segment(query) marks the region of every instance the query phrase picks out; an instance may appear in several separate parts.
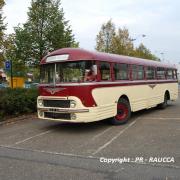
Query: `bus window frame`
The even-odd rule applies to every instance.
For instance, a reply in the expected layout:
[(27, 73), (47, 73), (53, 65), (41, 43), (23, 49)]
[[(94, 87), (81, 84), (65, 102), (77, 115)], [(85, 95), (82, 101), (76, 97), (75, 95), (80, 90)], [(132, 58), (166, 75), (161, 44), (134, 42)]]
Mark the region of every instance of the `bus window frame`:
[[(174, 75), (173, 70), (172, 68), (167, 68), (166, 73), (166, 79), (169, 80), (173, 80), (174, 79)], [(170, 78), (168, 78), (168, 73), (169, 69), (172, 73), (172, 77)]]
[(146, 66), (143, 66), (144, 70), (144, 80), (148, 80), (146, 78)]
[(176, 80), (178, 79), (177, 74), (177, 69), (173, 69), (173, 79)]
[[(135, 64), (131, 64), (131, 77), (133, 81), (138, 80), (137, 77), (137, 65)], [(133, 74), (133, 70), (134, 70), (133, 66), (134, 66), (136, 67), (135, 72), (135, 78), (134, 80)]]
[[(113, 80), (112, 77), (112, 66), (111, 68), (112, 64), (112, 63), (108, 61), (99, 61), (98, 64), (97, 68), (98, 66), (98, 80), (100, 81), (111, 82)], [(110, 68), (110, 79), (108, 80), (104, 80), (102, 79), (101, 70), (101, 63), (108, 63)]]
[[(136, 67), (136, 79), (132, 79), (134, 80), (141, 81), (145, 79), (144, 72), (144, 66), (139, 64), (134, 64), (131, 66), (135, 65)], [(139, 74), (139, 67), (142, 67), (143, 76), (142, 79), (139, 79), (138, 72)], [(132, 70), (133, 70), (133, 69), (132, 68)]]
[[(131, 64), (130, 67), (130, 80), (135, 81), (141, 81), (146, 80), (146, 72), (145, 74), (146, 70), (146, 67), (143, 65), (142, 64)], [(143, 71), (143, 78), (142, 79), (138, 79), (138, 71), (139, 73), (138, 69), (140, 69), (137, 67), (141, 66)], [(136, 79), (133, 79), (133, 66), (135, 65), (136, 67)]]
[[(112, 75), (113, 78), (111, 78), (115, 81), (129, 81), (130, 79), (130, 65), (125, 63), (120, 63), (116, 62), (118, 63), (114, 62), (116, 63), (112, 63), (112, 73), (113, 77)], [(115, 78), (115, 74), (114, 67), (116, 64), (121, 65), (126, 65), (127, 67), (127, 79), (117, 79)]]
[[(152, 66), (146, 66), (145, 75), (146, 79), (144, 80), (157, 80), (156, 69), (156, 67)], [(147, 76), (147, 71), (149, 67), (154, 69), (154, 78), (152, 79), (148, 79)]]
[[(159, 80), (166, 80), (166, 68), (159, 66), (157, 66), (156, 69), (156, 79)], [(158, 68), (160, 68), (164, 69), (164, 78), (159, 78), (158, 75), (157, 71), (158, 73)]]
[[(142, 72), (143, 76), (142, 79), (138, 79), (138, 72), (140, 71), (137, 71), (137, 80), (144, 80), (145, 78), (144, 74), (145, 70), (144, 71), (144, 66), (142, 65), (136, 65), (139, 67), (141, 66), (142, 68), (143, 74)], [(138, 68), (138, 69), (139, 69), (139, 68)]]

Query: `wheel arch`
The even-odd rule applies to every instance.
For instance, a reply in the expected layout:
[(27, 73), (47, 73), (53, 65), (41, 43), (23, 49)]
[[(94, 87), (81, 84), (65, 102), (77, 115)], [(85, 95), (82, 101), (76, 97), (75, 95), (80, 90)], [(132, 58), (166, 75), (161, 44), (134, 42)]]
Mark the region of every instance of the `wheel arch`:
[[(127, 100), (129, 102), (130, 108), (131, 108), (131, 103), (128, 97), (126, 94), (121, 95), (118, 100), (118, 103), (120, 99), (124, 99)], [(132, 109), (131, 109), (132, 110)]]
[(170, 100), (170, 94), (169, 90), (166, 90), (164, 95), (167, 95), (168, 100)]

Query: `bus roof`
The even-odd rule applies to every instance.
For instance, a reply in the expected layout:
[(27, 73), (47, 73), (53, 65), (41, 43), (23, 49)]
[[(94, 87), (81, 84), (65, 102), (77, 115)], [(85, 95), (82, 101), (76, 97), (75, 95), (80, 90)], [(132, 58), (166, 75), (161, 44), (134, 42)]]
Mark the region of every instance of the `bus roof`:
[[(108, 53), (104, 53), (100, 52), (90, 51), (78, 48), (62, 48), (64, 49), (59, 49), (54, 51), (50, 53), (41, 60), (41, 64), (47, 64), (46, 59), (49, 57), (60, 55), (68, 55), (68, 59), (67, 57), (66, 61), (70, 60), (68, 61), (90, 60), (95, 60), (104, 61), (121, 63), (132, 64), (142, 65), (147, 66), (151, 66), (169, 68), (174, 68), (175, 70), (175, 66), (173, 65), (165, 64), (160, 62), (147, 59), (145, 59), (133, 57), (121, 55), (112, 54)], [(51, 63), (53, 62), (52, 60)], [(57, 60), (56, 62), (58, 62)]]

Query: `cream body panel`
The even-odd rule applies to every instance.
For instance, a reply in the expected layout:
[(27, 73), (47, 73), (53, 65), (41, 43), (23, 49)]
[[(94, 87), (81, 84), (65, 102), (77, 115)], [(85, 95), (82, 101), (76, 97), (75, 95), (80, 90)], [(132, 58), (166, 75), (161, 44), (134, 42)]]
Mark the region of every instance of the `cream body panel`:
[(167, 89), (169, 91), (170, 95), (170, 100), (176, 100), (178, 96), (178, 84), (176, 83), (170, 83), (164, 84), (166, 83), (162, 83), (160, 84), (155, 84), (135, 85), (128, 86), (110, 87), (99, 88), (92, 90), (92, 94), (96, 102), (99, 107), (106, 105), (114, 107), (115, 104), (117, 104), (118, 100), (122, 95), (126, 95), (128, 97), (130, 104), (132, 113), (133, 112), (143, 109), (147, 109), (155, 106), (158, 104), (162, 103), (164, 100), (164, 95)]
[(112, 117), (116, 115), (117, 104), (118, 100), (122, 95), (126, 95), (129, 99), (131, 108), (131, 111), (134, 112), (143, 109), (147, 109), (155, 106), (158, 104), (162, 103), (164, 100), (164, 95), (167, 89), (169, 91), (170, 95), (170, 100), (176, 100), (178, 97), (178, 84), (176, 83), (164, 83), (160, 84), (156, 84), (134, 85), (128, 86), (106, 87), (100, 87), (95, 89), (94, 88), (92, 92), (93, 98), (94, 98), (97, 105), (96, 107), (86, 107), (84, 106), (79, 98), (73, 96), (65, 97), (40, 96), (39, 95), (38, 99), (67, 99), (76, 101), (77, 104), (75, 108), (68, 108), (71, 109), (75, 110), (82, 109), (87, 109), (90, 111), (88, 112), (75, 113), (76, 115), (76, 120), (53, 119), (48, 118), (44, 118), (44, 117), (39, 115), (39, 113), (43, 107), (40, 107), (37, 103), (38, 111), (38, 117), (41, 119), (46, 119), (55, 121), (70, 122), (77, 122), (75, 123), (82, 122), (90, 122), (97, 121)]

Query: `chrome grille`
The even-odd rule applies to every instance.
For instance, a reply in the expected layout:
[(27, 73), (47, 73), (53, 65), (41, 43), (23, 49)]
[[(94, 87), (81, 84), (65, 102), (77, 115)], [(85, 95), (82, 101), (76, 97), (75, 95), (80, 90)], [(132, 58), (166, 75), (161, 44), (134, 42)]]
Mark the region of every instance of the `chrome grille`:
[(71, 120), (71, 117), (69, 113), (58, 113), (48, 112), (44, 112), (44, 117), (46, 118), (59, 119)]
[(43, 100), (44, 107), (55, 107), (66, 108), (70, 108), (70, 100)]

